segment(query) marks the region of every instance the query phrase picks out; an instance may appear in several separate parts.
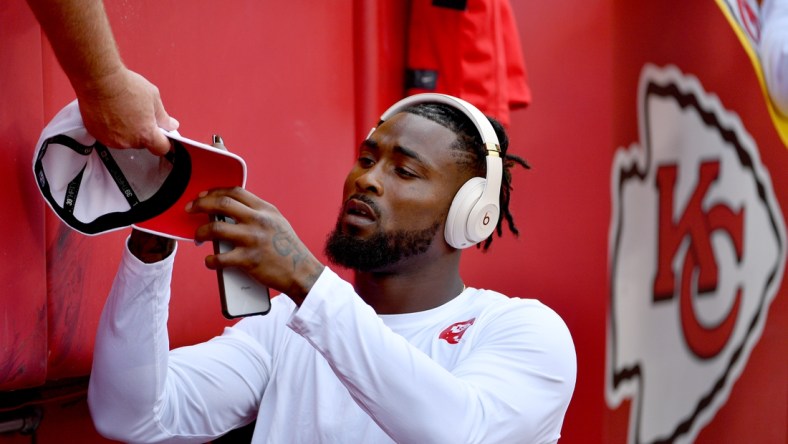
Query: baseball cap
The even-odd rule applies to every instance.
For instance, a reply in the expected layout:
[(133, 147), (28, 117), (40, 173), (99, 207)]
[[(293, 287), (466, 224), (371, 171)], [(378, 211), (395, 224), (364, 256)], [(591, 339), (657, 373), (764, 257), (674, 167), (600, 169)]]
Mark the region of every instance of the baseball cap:
[(246, 165), (242, 158), (229, 152), (182, 137), (179, 133), (162, 130), (174, 147), (166, 156), (158, 156), (145, 149), (117, 149), (104, 146), (88, 133), (84, 126), (76, 99), (63, 108), (43, 130), (36, 146), (33, 162), (33, 172), (41, 194), (57, 216), (72, 229), (87, 235), (96, 235), (132, 226), (147, 232), (177, 239), (192, 240), (196, 229), (209, 221), (207, 214), (188, 214), (183, 208), (202, 191), (221, 187), (246, 186)]

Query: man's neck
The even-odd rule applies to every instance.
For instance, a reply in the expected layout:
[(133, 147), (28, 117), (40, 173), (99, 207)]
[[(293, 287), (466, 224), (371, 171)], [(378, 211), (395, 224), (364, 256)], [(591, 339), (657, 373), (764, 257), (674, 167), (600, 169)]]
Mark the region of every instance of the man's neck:
[(464, 287), (459, 271), (459, 263), (460, 253), (456, 253), (433, 260), (421, 260), (399, 266), (395, 270), (384, 272), (356, 272), (355, 279), (355, 288), (358, 294), (379, 314), (398, 314), (422, 311), (437, 307), (451, 300), (461, 293)]

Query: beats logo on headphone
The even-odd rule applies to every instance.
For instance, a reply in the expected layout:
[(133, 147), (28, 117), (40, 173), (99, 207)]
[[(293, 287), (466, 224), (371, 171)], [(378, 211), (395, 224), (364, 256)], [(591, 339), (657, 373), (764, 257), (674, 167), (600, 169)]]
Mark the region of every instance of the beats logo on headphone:
[(380, 120), (384, 121), (396, 114), (413, 105), (424, 103), (440, 103), (450, 106), (466, 115), (474, 124), (478, 130), (487, 152), (486, 161), (486, 178), (476, 177), (470, 179), (460, 188), (454, 198), (449, 211), (445, 227), (444, 235), (448, 244), (457, 249), (466, 248), (484, 240), (492, 234), (497, 224), (500, 213), (499, 199), (502, 176), (502, 162), (499, 143), (496, 133), (486, 116), (474, 106), (464, 100), (448, 95), (432, 93), (425, 93), (411, 96), (397, 102), (384, 112)]

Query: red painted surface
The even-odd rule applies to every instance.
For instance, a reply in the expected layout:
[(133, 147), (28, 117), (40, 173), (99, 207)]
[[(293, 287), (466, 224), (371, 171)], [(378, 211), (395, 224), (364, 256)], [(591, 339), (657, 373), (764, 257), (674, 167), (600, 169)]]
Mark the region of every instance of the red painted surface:
[(0, 8), (0, 53), (5, 61), (0, 68), (0, 150), (5, 161), (0, 162), (0, 187), (3, 191), (3, 209), (0, 218), (0, 332), (0, 391), (43, 384), (46, 378), (47, 328), (44, 227), (44, 205), (32, 176), (32, 149), (44, 122), (42, 112), (42, 94), (41, 35), (35, 19), (22, 1), (6, 2)]
[[(736, 112), (759, 147), (761, 161), (769, 171), (774, 191), (785, 218), (788, 196), (788, 152), (780, 140), (769, 116), (750, 61), (740, 43), (714, 1), (692, 2), (636, 2), (614, 1), (613, 64), (613, 114), (615, 126), (612, 146), (627, 146), (638, 139), (636, 94), (640, 68), (647, 62), (661, 66), (672, 64), (697, 77), (705, 89), (717, 95), (725, 108)], [(745, 442), (785, 443), (788, 438), (788, 396), (788, 368), (786, 331), (788, 327), (788, 288), (785, 277), (769, 311), (765, 327), (740, 376), (733, 386), (727, 401), (697, 436), (696, 443)], [(619, 409), (605, 412), (605, 443), (626, 443), (630, 403), (626, 402)]]
[(577, 385), (563, 427), (561, 443), (605, 443), (602, 434), (604, 405), (603, 390), (607, 280), (607, 229), (610, 217), (609, 174), (612, 157), (612, 121), (611, 116), (612, 54), (610, 44), (612, 25), (612, 7), (608, 0), (574, 2), (512, 2), (520, 31), (533, 99), (527, 110), (512, 112), (511, 151), (528, 159), (532, 166), (530, 171), (519, 170), (514, 174), (513, 211), (521, 233), (519, 241), (507, 236), (492, 243), (492, 255), (476, 254), (464, 258), (466, 270), (478, 270), (480, 285), (489, 288), (502, 288), (504, 293), (539, 299), (561, 315), (572, 332), (578, 359)]
[[(321, 256), (324, 237), (333, 225), (341, 196), (341, 185), (357, 145), (355, 111), (353, 2), (290, 2), (282, 3), (238, 2), (231, 7), (215, 1), (190, 2), (187, 8), (179, 1), (125, 3), (107, 2), (106, 7), (125, 63), (160, 87), (167, 111), (181, 121), (181, 135), (208, 143), (213, 133), (221, 134), (228, 148), (245, 158), (248, 164), (248, 188), (282, 209), (309, 247)], [(51, 394), (46, 388), (89, 373), (96, 324), (113, 277), (128, 230), (96, 237), (80, 236), (68, 229), (44, 206), (33, 181), (31, 170), (33, 147), (44, 124), (75, 95), (23, 0), (12, 0), (0, 6), (0, 35), (4, 62), (0, 69), (0, 143), (14, 161), (4, 163), (0, 177), (17, 217), (3, 213), (1, 236), (7, 248), (2, 248), (2, 318), (0, 322), (0, 388), (11, 391), (0, 393), (0, 417), (22, 401), (43, 406), (45, 416), (38, 433), (39, 442), (64, 442), (64, 435), (73, 436), (75, 442), (97, 442), (79, 387), (83, 382), (71, 386), (76, 398), (41, 400)], [(172, 310), (169, 322), (173, 347), (204, 340), (221, 332), (228, 323), (221, 315), (215, 275), (202, 264), (211, 247), (181, 243), (174, 273)], [(0, 442), (27, 442), (30, 438), (2, 434)]]
[[(291, 221), (309, 247), (320, 252), (324, 235), (333, 224), (341, 189), (322, 185), (341, 182), (355, 146), (353, 120), (352, 3), (330, 6), (266, 5), (248, 2), (241, 7), (228, 8), (214, 1), (194, 2), (185, 11), (178, 2), (119, 4), (107, 2), (107, 9), (125, 62), (160, 87), (167, 111), (181, 121), (180, 134), (193, 139), (209, 142), (213, 133), (221, 134), (228, 148), (247, 160), (247, 188), (276, 205)], [(48, 263), (69, 263), (68, 270), (49, 266), (50, 380), (89, 373), (93, 337), (104, 298), (110, 286), (127, 231), (96, 237), (80, 236), (63, 227), (52, 213), (47, 214)], [(170, 327), (173, 346), (191, 343), (217, 335), (227, 323), (220, 315), (218, 293), (205, 290), (217, 288), (216, 275), (201, 264), (204, 256), (210, 253), (210, 247), (180, 242), (174, 277)], [(44, 49), (51, 68), (48, 84), (47, 119), (74, 97), (69, 85), (55, 64), (50, 48)], [(156, 32), (138, 32), (154, 25)]]

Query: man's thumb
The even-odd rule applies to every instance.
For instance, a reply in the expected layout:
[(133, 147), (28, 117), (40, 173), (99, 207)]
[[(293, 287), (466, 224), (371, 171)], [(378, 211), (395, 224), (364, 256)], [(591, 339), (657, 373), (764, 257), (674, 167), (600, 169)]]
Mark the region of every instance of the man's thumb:
[(172, 147), (170, 140), (157, 128), (152, 133), (152, 140), (148, 143), (145, 144), (145, 149), (146, 148), (152, 153), (160, 156), (168, 153)]
[(179, 121), (176, 119), (168, 115), (160, 101), (156, 106), (155, 112), (155, 116), (157, 121), (158, 126), (168, 131), (173, 131), (178, 129), (179, 125)]

